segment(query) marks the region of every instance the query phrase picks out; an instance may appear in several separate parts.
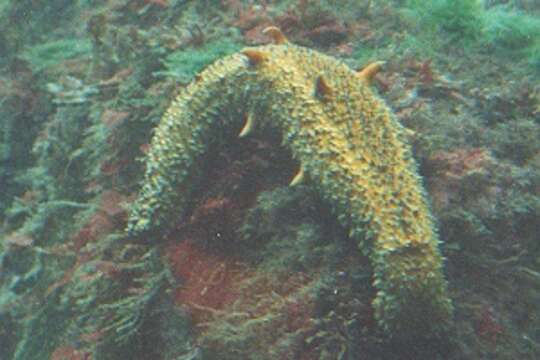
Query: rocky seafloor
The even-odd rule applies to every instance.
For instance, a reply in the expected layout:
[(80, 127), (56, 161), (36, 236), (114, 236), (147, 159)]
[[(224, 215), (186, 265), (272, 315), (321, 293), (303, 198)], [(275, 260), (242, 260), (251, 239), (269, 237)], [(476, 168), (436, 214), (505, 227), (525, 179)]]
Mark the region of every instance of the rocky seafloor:
[[(90, 1), (5, 1), (0, 1), (0, 321), (0, 359), (536, 359), (540, 357), (540, 25), (540, 7), (533, 1), (436, 0), (429, 7), (420, 1), (230, 1), (130, 0)], [(171, 102), (209, 64), (248, 45), (268, 44), (271, 40), (261, 32), (268, 26), (278, 26), (291, 42), (334, 56), (356, 70), (374, 61), (386, 62), (371, 86), (384, 99), (406, 130), (438, 226), (450, 297), (456, 311), (447, 337), (390, 338), (378, 328), (373, 312), (372, 266), (328, 209), (323, 199), (307, 185), (288, 187), (298, 167), (273, 131), (261, 132), (210, 153), (200, 167), (204, 181), (197, 182), (187, 214), (167, 226), (167, 232), (147, 242), (128, 238), (124, 231), (130, 207), (138, 193), (154, 128)]]

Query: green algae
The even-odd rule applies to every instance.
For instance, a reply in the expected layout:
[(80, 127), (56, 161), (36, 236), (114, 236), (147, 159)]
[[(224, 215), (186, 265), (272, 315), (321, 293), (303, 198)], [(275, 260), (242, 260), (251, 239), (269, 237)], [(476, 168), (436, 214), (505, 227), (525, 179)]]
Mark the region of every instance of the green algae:
[(163, 63), (165, 70), (155, 72), (154, 76), (160, 77), (162, 76), (169, 77), (184, 83), (189, 83), (202, 69), (218, 59), (231, 54), (239, 50), (242, 46), (238, 43), (227, 40), (214, 41), (204, 43), (203, 45), (198, 47), (178, 50), (169, 54), (163, 59)]
[(481, 3), (477, 0), (437, 0), (427, 3), (420, 0), (410, 0), (406, 2), (406, 12), (407, 16), (413, 16), (419, 19), (419, 25), (422, 31), (435, 32), (448, 36), (453, 40), (462, 42), (466, 42), (477, 39), (480, 36), (482, 27), (481, 9)]
[(64, 39), (41, 44), (28, 48), (21, 53), (21, 58), (29, 62), (32, 68), (36, 72), (41, 71), (51, 66), (59, 65), (63, 61), (83, 56), (89, 57), (91, 52), (92, 46), (90, 41), (84, 38), (80, 38), (78, 39)]

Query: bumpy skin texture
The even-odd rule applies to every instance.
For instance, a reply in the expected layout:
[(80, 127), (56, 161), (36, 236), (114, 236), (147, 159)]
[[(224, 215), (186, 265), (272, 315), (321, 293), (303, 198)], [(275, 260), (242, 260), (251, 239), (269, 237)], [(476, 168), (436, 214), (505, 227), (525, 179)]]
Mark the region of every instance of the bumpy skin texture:
[(127, 231), (134, 236), (150, 236), (182, 216), (203, 166), (204, 155), (210, 147), (219, 146), (221, 142), (234, 141), (246, 113), (253, 118), (256, 130), (268, 126), (279, 129), (284, 143), (301, 164), (311, 186), (315, 187), (331, 206), (335, 215), (372, 261), (377, 294), (373, 303), (378, 324), (391, 336), (411, 336), (429, 333), (443, 329), (451, 317), (452, 308), (442, 270), (443, 260), (438, 249), (438, 238), (411, 152), (404, 142), (404, 132), (387, 107), (368, 87), (366, 79), (335, 59), (305, 48), (288, 44), (280, 44), (247, 49), (219, 61), (209, 67), (173, 102), (157, 128), (148, 157), (145, 181), (139, 197), (133, 205)]

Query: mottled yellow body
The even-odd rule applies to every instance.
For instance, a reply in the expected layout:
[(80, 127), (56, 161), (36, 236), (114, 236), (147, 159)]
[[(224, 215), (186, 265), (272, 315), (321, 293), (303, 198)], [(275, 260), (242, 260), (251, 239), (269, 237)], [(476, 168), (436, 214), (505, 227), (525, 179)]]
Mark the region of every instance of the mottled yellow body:
[[(368, 87), (368, 82), (344, 64), (320, 53), (285, 43), (248, 49), (217, 62), (201, 73), (199, 79), (187, 88), (170, 107), (157, 129), (148, 158), (146, 178), (142, 191), (132, 210), (128, 227), (130, 234), (142, 236), (163, 227), (175, 217), (180, 217), (189, 199), (193, 182), (201, 168), (198, 164), (209, 146), (219, 145), (219, 141), (233, 141), (237, 136), (228, 136), (232, 129), (242, 128), (237, 122), (249, 113), (249, 132), (271, 126), (281, 130), (284, 144), (300, 162), (310, 184), (316, 188), (331, 206), (334, 213), (365, 254), (371, 258), (374, 270), (374, 285), (378, 290), (374, 304), (376, 316), (382, 328), (392, 335), (426, 333), (443, 328), (451, 317), (452, 307), (447, 295), (446, 284), (442, 271), (442, 258), (438, 250), (438, 239), (414, 161), (404, 141), (404, 131), (385, 104)], [(244, 126), (242, 137), (248, 133)], [(178, 194), (177, 188), (186, 189)]]

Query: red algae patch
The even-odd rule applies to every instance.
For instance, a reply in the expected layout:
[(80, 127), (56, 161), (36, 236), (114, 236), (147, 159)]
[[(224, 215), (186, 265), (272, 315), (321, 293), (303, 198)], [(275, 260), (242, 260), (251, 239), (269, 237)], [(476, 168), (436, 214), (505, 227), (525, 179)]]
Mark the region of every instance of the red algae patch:
[(474, 148), (472, 149), (458, 149), (452, 152), (439, 152), (435, 154), (430, 158), (430, 162), (434, 163), (434, 167), (438, 170), (438, 174), (450, 178), (460, 178), (469, 175), (474, 172), (481, 172), (483, 171), (494, 162), (494, 160), (486, 149)]
[(432, 174), (427, 179), (427, 186), (431, 195), (433, 207), (438, 211), (447, 208), (454, 203), (463, 203), (467, 198), (485, 196), (490, 197), (497, 189), (490, 184), (491, 174), (495, 165), (495, 160), (487, 150), (479, 148), (473, 148), (471, 149), (459, 149), (448, 152), (438, 152), (429, 158), (427, 162)]
[(253, 354), (262, 359), (301, 359), (301, 355), (309, 354), (309, 358), (316, 358), (320, 340), (317, 334), (316, 310), (317, 300), (313, 292), (314, 286), (319, 281), (301, 272), (292, 272), (284, 271), (278, 274), (261, 271), (253, 272), (251, 277), (242, 281), (236, 300), (225, 307), (223, 311), (216, 312), (214, 318), (206, 323), (198, 324), (202, 331), (198, 337), (198, 342), (213, 354), (223, 354), (223, 359), (242, 358), (247, 358)]
[(91, 359), (90, 354), (76, 349), (76, 348), (69, 346), (63, 346), (58, 348), (51, 354), (50, 360), (87, 360)]
[[(319, 280), (303, 272), (285, 271), (278, 273), (271, 273), (229, 257), (216, 254), (189, 240), (168, 246), (166, 251), (174, 276), (179, 280), (179, 285), (174, 294), (175, 304), (185, 309), (193, 322), (194, 328), (198, 329), (197, 342), (213, 352), (226, 354), (229, 350), (224, 349), (229, 341), (239, 342), (238, 346), (246, 351), (241, 354), (260, 350), (256, 339), (266, 339), (271, 343), (291, 343), (287, 346), (277, 346), (286, 353), (275, 354), (282, 358), (309, 350), (310, 346), (306, 344), (307, 339), (316, 333), (315, 314), (316, 298), (312, 292), (314, 284)], [(227, 331), (232, 327), (237, 329), (235, 337)]]
[(205, 320), (214, 312), (223, 308), (237, 299), (238, 295), (238, 284), (249, 275), (249, 270), (245, 264), (226, 257), (211, 253), (191, 242), (186, 240), (178, 244), (171, 245), (167, 251), (174, 276), (181, 282), (175, 293), (175, 303), (186, 307), (196, 323)]

